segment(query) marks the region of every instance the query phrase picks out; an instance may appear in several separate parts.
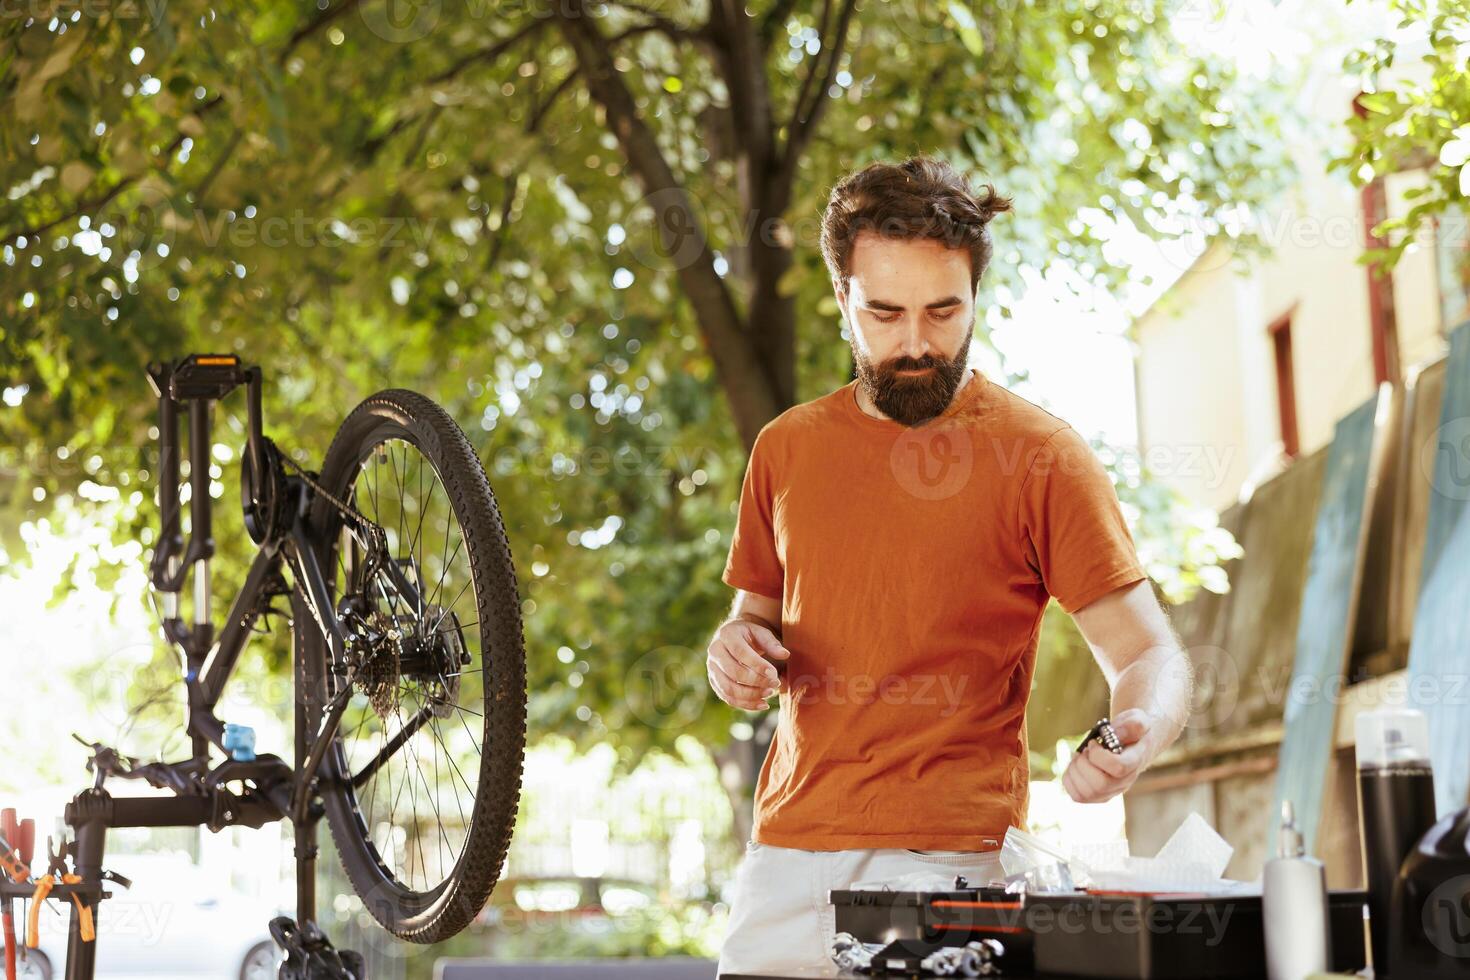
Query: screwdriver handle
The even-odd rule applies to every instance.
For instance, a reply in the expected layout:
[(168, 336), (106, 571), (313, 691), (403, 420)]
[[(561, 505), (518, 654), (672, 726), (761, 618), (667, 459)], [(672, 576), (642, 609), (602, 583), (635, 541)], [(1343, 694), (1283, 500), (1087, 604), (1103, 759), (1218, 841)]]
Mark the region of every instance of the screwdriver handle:
[(20, 857), (22, 863), (29, 866), (34, 855), (35, 835), (35, 821), (31, 818), (26, 818), (20, 821), (17, 835), (13, 840)]

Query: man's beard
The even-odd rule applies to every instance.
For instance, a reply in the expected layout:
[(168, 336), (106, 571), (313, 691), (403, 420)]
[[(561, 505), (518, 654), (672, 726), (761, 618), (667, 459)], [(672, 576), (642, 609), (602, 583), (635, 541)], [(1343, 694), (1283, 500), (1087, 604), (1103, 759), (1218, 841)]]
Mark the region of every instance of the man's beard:
[[(962, 346), (953, 358), (930, 355), (920, 358), (901, 356), (875, 366), (853, 343), (853, 354), (859, 382), (882, 413), (905, 426), (914, 426), (940, 415), (951, 402), (968, 368), (968, 352), (973, 334), (973, 330), (967, 332)], [(910, 369), (931, 369), (925, 375), (901, 376), (896, 372)]]

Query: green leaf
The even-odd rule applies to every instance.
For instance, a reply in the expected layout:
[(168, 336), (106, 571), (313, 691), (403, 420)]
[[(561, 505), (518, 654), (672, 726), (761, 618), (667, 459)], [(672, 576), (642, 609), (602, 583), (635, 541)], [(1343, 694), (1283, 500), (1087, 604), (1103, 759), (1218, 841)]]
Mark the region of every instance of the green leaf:
[(957, 27), (960, 39), (969, 53), (978, 58), (984, 54), (984, 42), (973, 13), (961, 0), (950, 0), (947, 8)]

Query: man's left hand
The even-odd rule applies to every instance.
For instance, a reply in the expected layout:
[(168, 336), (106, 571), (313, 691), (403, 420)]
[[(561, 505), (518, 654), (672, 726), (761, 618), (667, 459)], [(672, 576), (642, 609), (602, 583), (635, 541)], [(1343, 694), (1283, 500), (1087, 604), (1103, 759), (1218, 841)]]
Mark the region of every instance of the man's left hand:
[(1073, 800), (1083, 803), (1102, 803), (1129, 789), (1155, 753), (1153, 733), (1156, 727), (1156, 719), (1143, 709), (1131, 708), (1121, 712), (1110, 721), (1123, 747), (1122, 753), (1116, 755), (1096, 740), (1080, 754), (1074, 756), (1063, 776), (1064, 789)]

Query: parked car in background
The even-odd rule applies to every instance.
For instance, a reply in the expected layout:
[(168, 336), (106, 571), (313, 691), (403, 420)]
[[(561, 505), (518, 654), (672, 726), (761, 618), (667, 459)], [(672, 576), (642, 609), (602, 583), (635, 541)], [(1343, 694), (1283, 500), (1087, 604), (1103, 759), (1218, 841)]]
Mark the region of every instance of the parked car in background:
[(505, 879), (498, 883), (489, 902), (479, 915), (478, 922), (492, 927), (506, 925), (515, 920), (525, 921), (588, 918), (606, 918), (629, 914), (656, 905), (659, 899), (656, 888), (641, 882), (600, 877), (576, 876), (540, 876)]
[[(281, 912), (272, 905), (236, 892), (218, 875), (204, 873), (183, 854), (108, 857), (106, 867), (133, 880), (132, 888), (109, 885), (112, 897), (101, 903), (96, 920), (97, 943), (96, 977), (146, 977), (155, 980), (273, 980), (278, 963), (277, 949), (268, 932), (268, 921)], [(24, 961), (18, 961), (17, 980), (60, 980), (64, 976), (69, 912), (59, 901), (48, 901), (39, 918), (40, 949), (24, 951)]]

